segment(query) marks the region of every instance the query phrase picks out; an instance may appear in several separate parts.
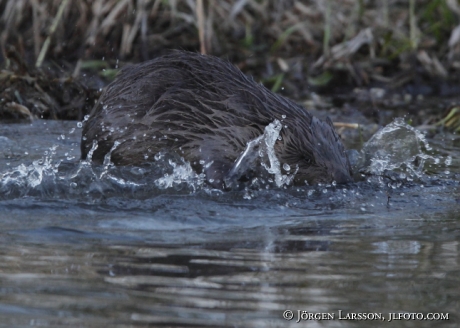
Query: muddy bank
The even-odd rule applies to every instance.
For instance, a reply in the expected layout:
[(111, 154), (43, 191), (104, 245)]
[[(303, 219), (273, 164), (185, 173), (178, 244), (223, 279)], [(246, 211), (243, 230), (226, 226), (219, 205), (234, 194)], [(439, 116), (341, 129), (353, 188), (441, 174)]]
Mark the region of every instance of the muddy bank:
[[(154, 58), (172, 49), (199, 51), (228, 59), (246, 73), (272, 90), (300, 102), (307, 101), (311, 108), (326, 108), (347, 118), (349, 109), (354, 109), (374, 123), (383, 124), (382, 111), (403, 107), (416, 125), (444, 124), (454, 130), (460, 127), (457, 96), (460, 92), (460, 28), (458, 21), (460, 6), (453, 1), (385, 1), (374, 3), (347, 1), (332, 5), (326, 0), (301, 2), (293, 1), (220, 1), (211, 5), (206, 1), (116, 1), (108, 0), (86, 1), (26, 1), (4, 0), (0, 2), (0, 44), (1, 48), (0, 61), (0, 119), (82, 119), (99, 96), (99, 90), (113, 78), (120, 67)], [(420, 111), (420, 101), (432, 97), (441, 97), (441, 104)]]

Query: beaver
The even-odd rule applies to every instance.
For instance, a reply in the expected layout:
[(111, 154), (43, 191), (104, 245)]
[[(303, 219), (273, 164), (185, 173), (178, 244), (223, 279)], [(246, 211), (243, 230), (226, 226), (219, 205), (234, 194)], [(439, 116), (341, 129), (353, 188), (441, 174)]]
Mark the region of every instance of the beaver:
[[(106, 154), (112, 150), (111, 161), (118, 166), (133, 165), (137, 166), (153, 162), (154, 154), (164, 150), (176, 152), (191, 164), (194, 170), (205, 173), (208, 182), (214, 187), (226, 189), (225, 178), (232, 169), (236, 161), (246, 148), (248, 143), (263, 134), (265, 127), (276, 120), (281, 121), (283, 126), (274, 147), (276, 155), (281, 164), (285, 163), (298, 169), (293, 179), (296, 185), (324, 183), (344, 183), (352, 181), (351, 167), (344, 147), (329, 118), (323, 121), (311, 115), (305, 108), (286, 98), (274, 93), (244, 74), (235, 66), (229, 62), (213, 56), (183, 51), (172, 51), (166, 55), (143, 63), (123, 68), (115, 80), (106, 87), (84, 126), (81, 145), (82, 159), (86, 159), (96, 140), (97, 146), (92, 155), (92, 163), (102, 163)], [(242, 181), (251, 177), (241, 176)]]

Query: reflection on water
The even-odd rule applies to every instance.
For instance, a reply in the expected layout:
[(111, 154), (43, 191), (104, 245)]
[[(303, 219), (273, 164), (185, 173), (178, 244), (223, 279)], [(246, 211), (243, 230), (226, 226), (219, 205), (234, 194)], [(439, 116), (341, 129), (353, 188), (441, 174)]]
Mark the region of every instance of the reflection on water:
[[(283, 309), (304, 310), (311, 312), (394, 312), (448, 312), (451, 320), (442, 323), (451, 327), (458, 318), (458, 301), (460, 297), (458, 219), (446, 216), (442, 220), (442, 227), (431, 218), (416, 220), (386, 220), (382, 218), (362, 216), (354, 219), (340, 220), (327, 219), (313, 220), (290, 219), (291, 223), (277, 227), (231, 228), (175, 231), (169, 234), (196, 234), (194, 242), (176, 244), (156, 243), (153, 237), (144, 241), (108, 235), (56, 228), (12, 231), (1, 235), (3, 241), (0, 264), (1, 298), (0, 315), (2, 322), (23, 325), (33, 322), (50, 325), (90, 324), (119, 324), (133, 326), (165, 323), (169, 325), (200, 326), (284, 327), (295, 322), (285, 322), (281, 316)], [(322, 324), (328, 326), (348, 326), (349, 322), (334, 321)], [(406, 322), (405, 326), (419, 327), (423, 322)]]
[[(4, 177), (23, 163), (25, 171), (17, 173), (15, 181), (3, 186), (0, 201), (0, 326), (171, 327), (434, 327), (458, 327), (460, 320), (460, 232), (458, 166), (459, 149), (454, 136), (445, 136), (451, 143), (429, 142), (443, 158), (452, 157), (446, 174), (446, 165), (417, 182), (397, 181), (383, 185), (378, 179), (360, 182), (350, 186), (327, 186), (251, 191), (250, 200), (245, 192), (189, 191), (155, 191), (155, 185), (141, 172), (121, 172), (116, 181), (106, 179), (103, 184), (96, 184), (99, 175), (75, 173), (76, 166), (64, 163), (78, 157), (78, 131), (69, 133), (76, 123), (47, 122), (48, 131), (43, 134), (44, 122), (35, 122), (33, 128), (20, 125), (2, 125), (0, 129), (0, 177)], [(449, 320), (430, 321), (425, 320), (373, 321), (339, 320), (339, 309), (344, 313), (381, 313), (386, 320), (390, 313), (449, 313)], [(20, 185), (21, 177), (38, 174), (29, 167), (33, 161), (40, 161), (53, 144), (55, 153), (50, 160), (51, 170), (45, 170), (38, 186)], [(296, 322), (298, 310), (313, 313), (334, 313), (334, 320)], [(284, 310), (292, 310), (294, 317), (289, 321), (282, 318)], [(120, 176), (131, 186), (121, 185)], [(60, 163), (59, 172), (54, 171), (55, 163)]]

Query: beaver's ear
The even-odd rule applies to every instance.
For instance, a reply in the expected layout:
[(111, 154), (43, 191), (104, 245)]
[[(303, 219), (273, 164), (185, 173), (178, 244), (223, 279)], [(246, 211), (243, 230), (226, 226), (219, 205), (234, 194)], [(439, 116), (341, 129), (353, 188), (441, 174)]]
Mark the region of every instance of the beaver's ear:
[(331, 127), (335, 127), (333, 125), (333, 123), (329, 116), (327, 116), (325, 120), (327, 124), (328, 123)]
[(329, 116), (326, 119), (327, 124), (330, 126), (333, 131), (333, 133), (336, 138), (336, 140), (341, 140), (341, 138), (339, 134), (337, 132), (334, 126), (332, 121)]
[(326, 121), (321, 120), (313, 116), (311, 124), (312, 135), (316, 137), (321, 144), (322, 148), (323, 147), (328, 143), (332, 143), (332, 142), (337, 140), (337, 136), (336, 134), (331, 120), (327, 117)]

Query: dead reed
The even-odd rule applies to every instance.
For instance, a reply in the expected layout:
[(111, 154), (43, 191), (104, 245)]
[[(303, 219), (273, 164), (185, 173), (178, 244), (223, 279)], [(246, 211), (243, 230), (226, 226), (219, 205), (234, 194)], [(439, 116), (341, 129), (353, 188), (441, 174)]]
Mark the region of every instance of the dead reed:
[[(229, 58), (247, 73), (252, 74), (276, 91), (283, 85), (286, 93), (298, 98), (306, 95), (306, 86), (323, 87), (340, 84), (363, 86), (377, 84), (396, 89), (418, 78), (459, 81), (460, 59), (460, 3), (456, 0), (392, 0), (372, 1), (350, 0), (122, 0), (0, 0), (0, 64), (5, 70), (0, 77), (5, 82), (6, 71), (18, 73), (21, 67), (42, 67), (44, 62), (52, 61), (73, 71), (73, 78), (78, 78), (83, 70), (93, 68), (108, 76), (112, 76), (120, 61), (144, 61), (164, 53), (167, 49), (176, 48), (204, 52)], [(8, 57), (10, 47), (14, 47), (20, 61)], [(6, 108), (3, 100), (0, 107)]]

